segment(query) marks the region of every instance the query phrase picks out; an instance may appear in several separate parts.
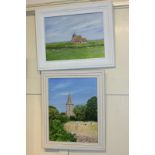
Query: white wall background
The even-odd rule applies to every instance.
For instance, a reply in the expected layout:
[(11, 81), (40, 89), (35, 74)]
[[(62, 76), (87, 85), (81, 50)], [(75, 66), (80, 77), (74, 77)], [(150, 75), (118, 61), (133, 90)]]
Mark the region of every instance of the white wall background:
[(128, 155), (128, 96), (129, 98), (128, 89), (128, 29), (128, 8), (124, 7), (126, 8), (114, 8), (115, 26), (115, 32), (116, 54), (116, 68), (110, 69), (106, 69), (105, 73), (106, 79), (105, 78), (106, 89), (106, 120), (106, 152), (102, 153), (90, 152), (71, 152), (65, 151), (47, 152), (42, 148), (41, 137), (41, 102), (40, 73), (37, 69), (36, 45), (35, 30), (35, 16), (27, 16), (27, 155), (88, 155)]

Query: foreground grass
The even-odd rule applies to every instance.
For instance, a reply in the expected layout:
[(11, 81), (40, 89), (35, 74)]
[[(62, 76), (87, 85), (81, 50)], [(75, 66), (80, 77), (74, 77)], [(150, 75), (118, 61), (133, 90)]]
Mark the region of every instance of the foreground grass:
[(46, 44), (46, 59), (47, 61), (54, 60), (62, 60), (79, 59), (94, 58), (98, 58), (103, 57), (105, 56), (104, 49), (104, 45), (103, 40), (98, 40), (94, 41), (89, 41), (86, 43), (78, 43), (76, 44), (69, 42), (54, 43)]

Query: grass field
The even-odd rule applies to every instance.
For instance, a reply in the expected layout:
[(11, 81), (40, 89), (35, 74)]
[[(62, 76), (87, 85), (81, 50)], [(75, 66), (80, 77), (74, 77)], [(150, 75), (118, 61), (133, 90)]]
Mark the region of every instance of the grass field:
[(79, 59), (96, 58), (104, 57), (105, 56), (104, 49), (104, 41), (102, 40), (95, 40), (93, 41), (89, 41), (86, 43), (77, 43), (67, 42), (51, 43), (47, 43), (46, 46), (46, 59), (47, 61), (54, 60), (62, 60)]
[(94, 143), (98, 141), (98, 123), (96, 122), (91, 121), (87, 122), (79, 121), (71, 121), (64, 124), (64, 129), (68, 132), (72, 133), (73, 135), (74, 133), (77, 139), (77, 142), (84, 142), (91, 143), (95, 142)]

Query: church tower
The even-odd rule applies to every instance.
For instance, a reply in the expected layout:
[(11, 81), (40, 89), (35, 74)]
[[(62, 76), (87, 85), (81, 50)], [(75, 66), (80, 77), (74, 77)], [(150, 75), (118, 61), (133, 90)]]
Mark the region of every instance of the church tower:
[(67, 116), (70, 116), (68, 117), (73, 116), (74, 116), (74, 112), (73, 111), (74, 105), (73, 104), (71, 95), (68, 95), (66, 106), (66, 112)]

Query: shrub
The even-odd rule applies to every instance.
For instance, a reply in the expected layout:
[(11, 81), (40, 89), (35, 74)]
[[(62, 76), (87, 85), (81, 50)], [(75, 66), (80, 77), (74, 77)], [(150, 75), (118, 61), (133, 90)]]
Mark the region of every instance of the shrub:
[(67, 132), (64, 130), (63, 125), (60, 120), (53, 120), (51, 123), (50, 127), (49, 138), (50, 140), (55, 141), (68, 141), (75, 142), (76, 140), (75, 135)]
[(77, 120), (76, 119), (76, 117), (74, 116), (70, 116), (70, 120), (73, 121)]
[(65, 115), (61, 114), (60, 114), (56, 116), (56, 119), (61, 121), (61, 123), (67, 123), (65, 122), (69, 121), (69, 117)]

